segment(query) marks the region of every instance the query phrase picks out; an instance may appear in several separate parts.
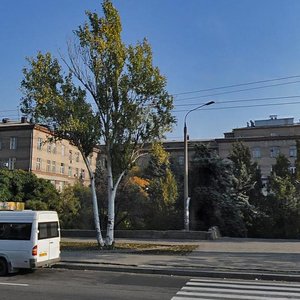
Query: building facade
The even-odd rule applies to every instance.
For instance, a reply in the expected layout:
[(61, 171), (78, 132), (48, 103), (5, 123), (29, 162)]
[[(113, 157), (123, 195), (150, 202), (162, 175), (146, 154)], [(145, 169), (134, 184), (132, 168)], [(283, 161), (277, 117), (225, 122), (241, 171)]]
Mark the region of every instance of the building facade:
[[(53, 136), (51, 132), (46, 127), (35, 124), (28, 123), (24, 117), (20, 122), (12, 121), (4, 118), (0, 124), (0, 166), (11, 170), (16, 169), (20, 169), (32, 172), (40, 178), (46, 179), (52, 182), (58, 190), (62, 190), (65, 185), (73, 184), (79, 180), (88, 186), (89, 182), (89, 178), (87, 169), (78, 148), (70, 144), (68, 140), (64, 140), (53, 142), (49, 142), (49, 138)], [(96, 148), (93, 153), (89, 158), (92, 169), (95, 170), (99, 151)]]
[[(296, 144), (297, 140), (300, 140), (300, 123), (295, 123), (293, 118), (278, 118), (275, 115), (265, 120), (250, 121), (245, 127), (240, 128), (236, 128), (229, 132), (224, 133), (224, 138), (213, 139), (209, 140), (194, 140), (188, 141), (189, 163), (192, 167), (195, 144), (206, 144), (222, 158), (227, 158), (232, 150), (232, 145), (237, 142), (241, 142), (245, 145), (249, 147), (251, 155), (252, 161), (257, 163), (261, 170), (263, 181), (266, 181), (276, 161), (277, 156), (281, 153), (287, 157), (291, 163), (291, 172), (295, 172), (295, 162), (297, 158), (297, 148)], [(183, 168), (184, 164), (184, 145), (183, 141), (164, 141), (164, 148), (170, 153), (171, 159)]]
[(223, 139), (216, 139), (216, 143), (218, 146), (218, 152), (221, 158), (226, 158), (229, 154), (233, 143), (239, 141), (249, 147), (251, 155), (253, 161), (257, 162), (261, 170), (263, 179), (266, 179), (272, 170), (272, 165), (276, 164), (276, 158), (280, 153), (286, 156), (291, 163), (291, 172), (295, 172), (295, 162), (297, 158), (297, 152), (296, 141), (300, 139), (300, 124), (294, 122), (294, 118), (284, 118), (278, 119), (277, 116), (270, 116), (270, 119), (253, 121), (247, 124), (247, 127), (233, 129), (230, 133), (225, 133)]

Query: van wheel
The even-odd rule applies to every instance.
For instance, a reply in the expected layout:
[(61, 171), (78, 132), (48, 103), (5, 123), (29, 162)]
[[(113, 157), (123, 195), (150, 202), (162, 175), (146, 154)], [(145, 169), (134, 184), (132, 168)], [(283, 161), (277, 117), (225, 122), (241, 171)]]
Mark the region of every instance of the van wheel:
[(8, 271), (7, 261), (4, 258), (0, 258), (0, 276), (3, 276), (7, 275)]

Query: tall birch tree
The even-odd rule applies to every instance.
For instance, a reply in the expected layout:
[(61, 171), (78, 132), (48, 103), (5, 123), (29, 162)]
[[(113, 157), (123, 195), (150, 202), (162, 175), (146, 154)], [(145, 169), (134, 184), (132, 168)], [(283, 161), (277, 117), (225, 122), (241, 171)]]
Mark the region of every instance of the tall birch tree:
[(38, 123), (46, 125), (54, 133), (49, 135), (48, 140), (57, 139), (66, 139), (78, 148), (85, 162), (89, 175), (91, 187), (93, 206), (95, 228), (98, 245), (102, 247), (104, 243), (101, 232), (95, 184), (95, 176), (89, 162), (89, 156), (93, 153), (93, 149), (99, 141), (99, 127), (101, 126), (98, 114), (93, 112), (91, 105), (86, 102), (86, 92), (73, 84), (71, 73), (66, 76), (62, 76), (62, 71), (57, 59), (53, 59), (50, 53), (44, 54), (38, 53), (36, 58), (28, 59), (29, 67), (23, 69), (24, 78), (21, 83), (21, 88), (24, 95), (21, 102), (21, 108), (24, 113)]
[[(63, 60), (68, 68), (71, 75), (67, 77), (75, 87), (72, 75), (80, 85), (78, 90), (86, 92), (89, 99), (94, 103), (93, 107), (98, 120), (98, 133), (106, 156), (108, 195), (108, 219), (105, 245), (112, 245), (114, 241), (115, 201), (117, 189), (123, 176), (142, 154), (144, 144), (161, 139), (167, 131), (170, 131), (175, 120), (171, 113), (173, 106), (173, 100), (166, 90), (166, 78), (162, 76), (158, 68), (153, 65), (152, 51), (150, 45), (146, 39), (134, 45), (124, 45), (121, 36), (122, 27), (118, 12), (109, 0), (104, 0), (102, 5), (103, 16), (99, 17), (97, 13), (86, 12), (87, 21), (74, 32), (74, 40), (68, 43), (68, 55)], [(44, 87), (44, 81), (39, 81), (40, 89), (48, 93), (48, 87)], [(53, 78), (49, 77), (49, 83), (51, 87)], [(52, 99), (51, 94), (47, 99)]]

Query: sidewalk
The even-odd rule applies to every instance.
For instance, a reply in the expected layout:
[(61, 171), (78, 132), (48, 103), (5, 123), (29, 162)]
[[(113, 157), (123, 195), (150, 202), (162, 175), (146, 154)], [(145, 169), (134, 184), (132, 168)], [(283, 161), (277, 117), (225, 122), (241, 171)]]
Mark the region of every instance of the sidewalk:
[[(130, 272), (153, 273), (189, 276), (202, 276), (252, 279), (253, 278), (273, 280), (289, 280), (300, 281), (300, 241), (294, 240), (279, 240), (245, 239), (224, 238), (214, 241), (205, 241), (151, 240), (133, 240), (117, 239), (118, 242), (138, 242), (166, 244), (194, 244), (198, 246), (193, 252), (187, 255), (160, 255), (138, 254), (130, 253), (127, 251), (62, 251), (61, 262), (55, 267), (64, 267), (78, 269), (86, 269), (116, 271)], [(87, 241), (87, 239), (77, 239), (65, 238), (64, 241)]]

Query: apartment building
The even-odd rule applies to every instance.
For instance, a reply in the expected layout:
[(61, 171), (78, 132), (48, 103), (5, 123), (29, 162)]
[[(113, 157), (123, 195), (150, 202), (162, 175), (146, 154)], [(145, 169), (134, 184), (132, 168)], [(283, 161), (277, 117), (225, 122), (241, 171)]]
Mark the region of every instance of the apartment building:
[(230, 151), (234, 142), (240, 141), (249, 147), (253, 161), (257, 162), (261, 170), (263, 179), (267, 178), (271, 171), (272, 167), (276, 162), (276, 157), (281, 153), (289, 159), (291, 163), (291, 171), (295, 172), (295, 162), (297, 155), (296, 141), (300, 139), (300, 123), (295, 123), (293, 118), (279, 118), (275, 115), (271, 115), (269, 119), (250, 121), (246, 127), (238, 128), (234, 129), (230, 132), (224, 134), (224, 138), (220, 139), (216, 139), (219, 155), (224, 158), (228, 157)]
[[(49, 138), (53, 134), (45, 127), (27, 122), (26, 118), (22, 118), (21, 121), (12, 121), (4, 118), (0, 124), (0, 166), (11, 170), (16, 169), (20, 169), (30, 171), (39, 177), (46, 179), (52, 182), (58, 190), (62, 190), (65, 185), (74, 184), (77, 180), (82, 180), (84, 184), (89, 185), (89, 178), (87, 169), (78, 148), (70, 144), (68, 140), (64, 140), (53, 142), (49, 142)], [(91, 166), (95, 171), (99, 150), (95, 149), (93, 153), (89, 158)]]
[[(194, 150), (195, 145), (203, 143), (208, 145), (212, 150), (217, 152), (221, 158), (227, 158), (229, 155), (233, 144), (239, 141), (249, 147), (251, 155), (253, 161), (257, 163), (261, 169), (263, 181), (266, 181), (272, 169), (272, 165), (276, 164), (276, 157), (281, 153), (287, 157), (291, 163), (291, 172), (295, 172), (295, 162), (297, 158), (297, 152), (296, 141), (300, 139), (300, 123), (296, 123), (293, 118), (279, 118), (275, 115), (271, 115), (269, 119), (251, 121), (247, 123), (245, 127), (231, 129), (233, 131), (224, 133), (224, 138), (205, 140), (194, 140), (188, 141), (189, 163), (191, 167)], [(164, 141), (164, 148), (170, 153), (171, 159), (183, 168), (184, 162), (184, 145), (183, 141)]]

